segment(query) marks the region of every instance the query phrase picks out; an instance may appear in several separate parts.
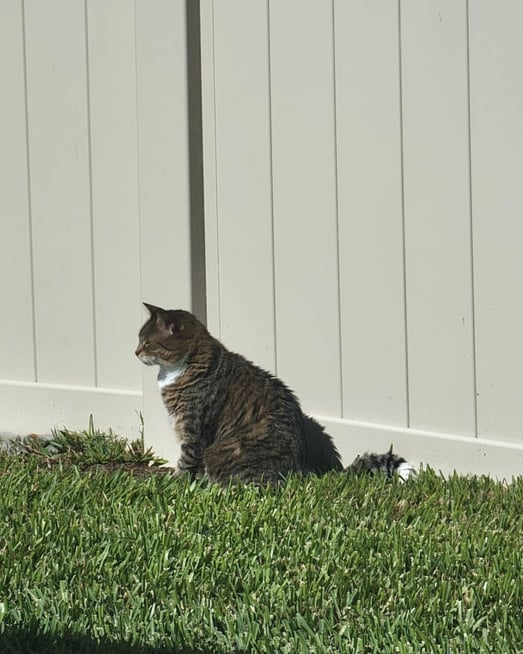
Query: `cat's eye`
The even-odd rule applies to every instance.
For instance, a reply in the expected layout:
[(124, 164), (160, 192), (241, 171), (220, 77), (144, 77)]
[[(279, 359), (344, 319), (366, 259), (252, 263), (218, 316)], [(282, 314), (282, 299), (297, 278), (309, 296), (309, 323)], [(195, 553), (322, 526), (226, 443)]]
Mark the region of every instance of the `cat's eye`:
[(150, 346), (150, 341), (145, 341), (142, 343), (142, 347), (146, 348)]

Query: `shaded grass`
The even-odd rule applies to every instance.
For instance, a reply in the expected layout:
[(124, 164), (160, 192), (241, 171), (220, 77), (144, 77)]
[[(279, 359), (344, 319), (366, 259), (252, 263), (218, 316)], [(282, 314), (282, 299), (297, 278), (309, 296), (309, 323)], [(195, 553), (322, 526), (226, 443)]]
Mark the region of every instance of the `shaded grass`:
[(431, 471), (422, 472), (416, 481), (402, 484), (381, 479), (330, 474), (322, 478), (291, 478), (277, 490), (236, 486), (225, 489), (164, 475), (132, 476), (125, 472), (84, 474), (75, 466), (43, 468), (38, 457), (0, 456), (0, 652), (185, 652), (202, 653), (293, 652), (523, 652), (522, 530), (523, 480), (507, 485), (484, 478), (451, 478), (445, 482)]

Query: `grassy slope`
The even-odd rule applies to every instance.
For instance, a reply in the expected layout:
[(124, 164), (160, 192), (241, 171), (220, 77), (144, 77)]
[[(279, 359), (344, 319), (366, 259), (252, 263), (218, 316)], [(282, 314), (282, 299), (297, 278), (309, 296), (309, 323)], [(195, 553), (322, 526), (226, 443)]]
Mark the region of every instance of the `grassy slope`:
[(484, 478), (442, 480), (429, 471), (407, 484), (335, 475), (304, 480), (293, 478), (277, 491), (238, 486), (224, 490), (162, 475), (133, 477), (125, 472), (85, 474), (76, 468), (42, 467), (34, 456), (26, 460), (0, 455), (0, 613), (5, 605), (0, 630), (1, 652), (257, 652), (277, 653), (292, 652), (523, 652), (522, 527), (523, 479), (506, 486)]

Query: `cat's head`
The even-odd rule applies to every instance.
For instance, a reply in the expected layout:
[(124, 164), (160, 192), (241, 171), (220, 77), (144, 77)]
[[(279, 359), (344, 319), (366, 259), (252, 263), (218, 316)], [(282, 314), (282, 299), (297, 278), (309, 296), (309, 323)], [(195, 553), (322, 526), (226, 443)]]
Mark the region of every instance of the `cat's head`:
[(210, 337), (204, 325), (197, 320), (195, 316), (185, 310), (167, 310), (148, 304), (144, 303), (150, 314), (149, 318), (139, 331), (139, 344), (134, 354), (146, 365), (175, 365), (181, 363), (197, 351), (199, 344)]

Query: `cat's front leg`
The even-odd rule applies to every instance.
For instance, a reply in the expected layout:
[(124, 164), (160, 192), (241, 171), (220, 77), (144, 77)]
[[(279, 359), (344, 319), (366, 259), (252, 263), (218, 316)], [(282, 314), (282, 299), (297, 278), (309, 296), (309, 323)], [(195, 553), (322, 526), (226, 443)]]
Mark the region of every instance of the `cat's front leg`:
[(204, 469), (203, 452), (201, 447), (198, 443), (188, 442), (183, 442), (181, 446), (181, 454), (178, 460), (175, 475), (179, 476), (184, 474), (188, 474), (192, 477), (198, 477), (204, 475)]

